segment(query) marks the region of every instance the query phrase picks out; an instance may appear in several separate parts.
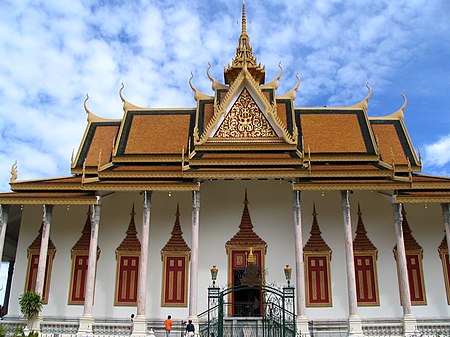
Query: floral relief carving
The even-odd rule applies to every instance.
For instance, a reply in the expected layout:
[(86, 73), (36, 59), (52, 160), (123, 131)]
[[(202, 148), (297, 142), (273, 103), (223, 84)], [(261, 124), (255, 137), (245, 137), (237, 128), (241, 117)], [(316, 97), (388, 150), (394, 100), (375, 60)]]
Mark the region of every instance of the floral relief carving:
[(226, 116), (222, 124), (216, 132), (215, 137), (224, 138), (268, 138), (277, 137), (277, 135), (256, 103), (249, 93), (247, 89), (244, 89), (232, 108)]

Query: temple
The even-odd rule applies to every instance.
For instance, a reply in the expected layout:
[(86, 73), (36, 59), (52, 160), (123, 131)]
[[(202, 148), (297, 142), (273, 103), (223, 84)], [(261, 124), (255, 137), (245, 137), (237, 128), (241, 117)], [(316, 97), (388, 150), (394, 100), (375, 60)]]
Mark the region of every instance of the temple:
[[(197, 90), (193, 76), (189, 82), (197, 106), (186, 108), (144, 108), (127, 101), (123, 85), (119, 93), (124, 105), (117, 119), (105, 119), (91, 112), (86, 98), (87, 125), (77, 152), (73, 154), (70, 176), (20, 181), (16, 163), (11, 170), (11, 192), (0, 193), (0, 253), (10, 266), (1, 324), (11, 331), (19, 325), (49, 336), (164, 335), (163, 320), (171, 314), (175, 331), (183, 332), (185, 320), (191, 319), (201, 337), (218, 336), (331, 336), (408, 336), (417, 332), (433, 335), (450, 335), (450, 269), (448, 248), (450, 243), (450, 178), (421, 174), (421, 159), (414, 148), (404, 122), (407, 98), (397, 111), (386, 112), (384, 117), (370, 117), (368, 111), (371, 87), (361, 101), (340, 107), (295, 107), (300, 77), (293, 81), (290, 92), (277, 92), (284, 71), (280, 64), (278, 77), (266, 83), (265, 70), (253, 53), (246, 25), (246, 9), (243, 3), (241, 32), (234, 57), (224, 69), (224, 83), (212, 77), (209, 64), (206, 73), (211, 83), (211, 94)], [(24, 319), (17, 300), (27, 290), (43, 296), (44, 308), (31, 322)]]

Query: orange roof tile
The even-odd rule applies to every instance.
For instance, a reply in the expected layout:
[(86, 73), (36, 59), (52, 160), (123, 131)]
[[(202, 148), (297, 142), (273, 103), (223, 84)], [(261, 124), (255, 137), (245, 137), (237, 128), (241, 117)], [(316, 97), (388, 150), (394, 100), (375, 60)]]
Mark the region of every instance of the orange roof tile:
[(353, 114), (337, 114), (331, 113), (309, 114), (300, 115), (301, 123), (301, 130), (303, 137), (305, 152), (309, 148), (312, 153), (366, 153), (367, 150), (357, 115)]
[(99, 154), (101, 151), (102, 155), (102, 163), (106, 163), (112, 152), (113, 141), (117, 134), (119, 126), (115, 125), (103, 125), (95, 123), (91, 127), (95, 128), (94, 130), (94, 134), (90, 143), (88, 151), (86, 157), (86, 166), (98, 166)]
[(191, 116), (187, 114), (136, 114), (131, 116), (132, 120), (126, 142), (124, 154), (181, 154), (183, 148), (186, 149), (188, 144)]
[(280, 119), (283, 123), (284, 126), (286, 126), (288, 125), (287, 120), (286, 109), (286, 105), (283, 101), (283, 103), (277, 102), (276, 109), (277, 109), (277, 113)]
[(395, 126), (396, 125), (390, 124), (371, 124), (376, 137), (380, 150), (382, 158), (385, 162), (390, 163), (394, 162), (396, 164), (407, 164), (407, 157), (404, 150)]

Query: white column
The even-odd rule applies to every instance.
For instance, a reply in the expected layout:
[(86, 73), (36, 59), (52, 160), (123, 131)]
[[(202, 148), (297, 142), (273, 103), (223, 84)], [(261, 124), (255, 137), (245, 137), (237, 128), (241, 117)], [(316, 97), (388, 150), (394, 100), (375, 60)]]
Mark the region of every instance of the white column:
[(52, 215), (53, 205), (43, 205), (43, 221), (41, 242), (36, 280), (35, 292), (43, 296), (44, 292), (44, 282), (46, 266), (47, 261), (48, 247), (49, 238)]
[(358, 314), (357, 305), (356, 285), (353, 246), (353, 238), (351, 220), (349, 195), (350, 191), (346, 190), (341, 192), (342, 207), (344, 223), (345, 245), (347, 279), (349, 314), (349, 324), (348, 331), (350, 336), (363, 336), (362, 325), (362, 321)]
[(137, 315), (133, 321), (133, 336), (147, 336), (146, 304), (147, 282), (148, 249), (150, 226), (151, 204), (152, 191), (144, 191), (142, 228), (142, 238), (139, 264), (137, 309)]
[[(189, 310), (189, 319), (192, 319), (195, 324), (198, 320), (197, 315), (198, 273), (198, 256), (199, 234), (199, 222), (200, 200), (200, 191), (193, 191), (192, 214), (192, 227), (191, 250), (190, 273), (190, 277)], [(197, 329), (198, 332), (198, 326)]]
[(448, 203), (442, 203), (441, 205), (442, 209), (444, 226), (445, 228), (445, 232), (447, 244), (447, 248), (450, 253), (450, 204)]
[(9, 209), (9, 205), (1, 205), (0, 203), (0, 262), (2, 261), (4, 245), (8, 220)]
[(97, 256), (98, 236), (98, 232), (100, 217), (100, 198), (97, 196), (97, 203), (91, 206), (91, 231), (88, 262), (88, 268), (86, 278), (85, 292), (84, 311), (82, 317), (80, 317), (80, 322), (77, 334), (79, 336), (93, 335), (92, 325), (94, 321), (92, 313), (94, 296), (95, 277), (96, 271)]
[(309, 336), (309, 331), (308, 320), (306, 316), (306, 309), (305, 278), (304, 270), (303, 247), (302, 231), (301, 208), (301, 191), (293, 191), (293, 208), (294, 218), (295, 240), (295, 257), (296, 279), (297, 298), (296, 302), (297, 308), (297, 332), (302, 336)]
[(416, 322), (415, 318), (412, 314), (410, 292), (407, 271), (406, 253), (405, 249), (402, 222), (403, 224), (402, 209), (402, 204), (395, 202), (395, 197), (394, 195), (392, 202), (393, 207), (396, 236), (397, 252), (397, 267), (399, 280), (400, 294), (400, 298), (403, 309), (403, 322), (404, 336), (409, 335), (414, 333), (416, 326)]

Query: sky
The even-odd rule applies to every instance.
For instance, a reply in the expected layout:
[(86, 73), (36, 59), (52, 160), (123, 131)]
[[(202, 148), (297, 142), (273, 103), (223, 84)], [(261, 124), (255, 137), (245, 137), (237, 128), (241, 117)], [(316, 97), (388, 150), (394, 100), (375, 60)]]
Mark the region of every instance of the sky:
[[(191, 71), (194, 75), (193, 83), (202, 92), (212, 94), (211, 85), (206, 75), (206, 69), (211, 62), (211, 73), (218, 80), (223, 81), (223, 69), (234, 57), (241, 28), (241, 0), (120, 1), (2, 0), (0, 4), (0, 162), (0, 191), (9, 191), (10, 168), (17, 160), (19, 180), (44, 178), (70, 175), (71, 152), (78, 150), (87, 122), (83, 103), (88, 93), (87, 108), (96, 115), (107, 118), (120, 119), (124, 113), (118, 91), (124, 82), (124, 97), (135, 105), (143, 107), (195, 107), (196, 103), (188, 83)], [(295, 86), (297, 71), (302, 80), (294, 106), (348, 106), (360, 101), (367, 95), (366, 82), (374, 91), (369, 103), (368, 116), (388, 116), (403, 105), (402, 90), (408, 99), (404, 120), (416, 150), (421, 152), (424, 173), (450, 176), (450, 108), (447, 100), (450, 95), (450, 0), (382, 0), (372, 1), (350, 0), (276, 0), (246, 0), (247, 28), (254, 54), (266, 69), (266, 82), (278, 75), (278, 62), (284, 71), (277, 94), (283, 94)]]

